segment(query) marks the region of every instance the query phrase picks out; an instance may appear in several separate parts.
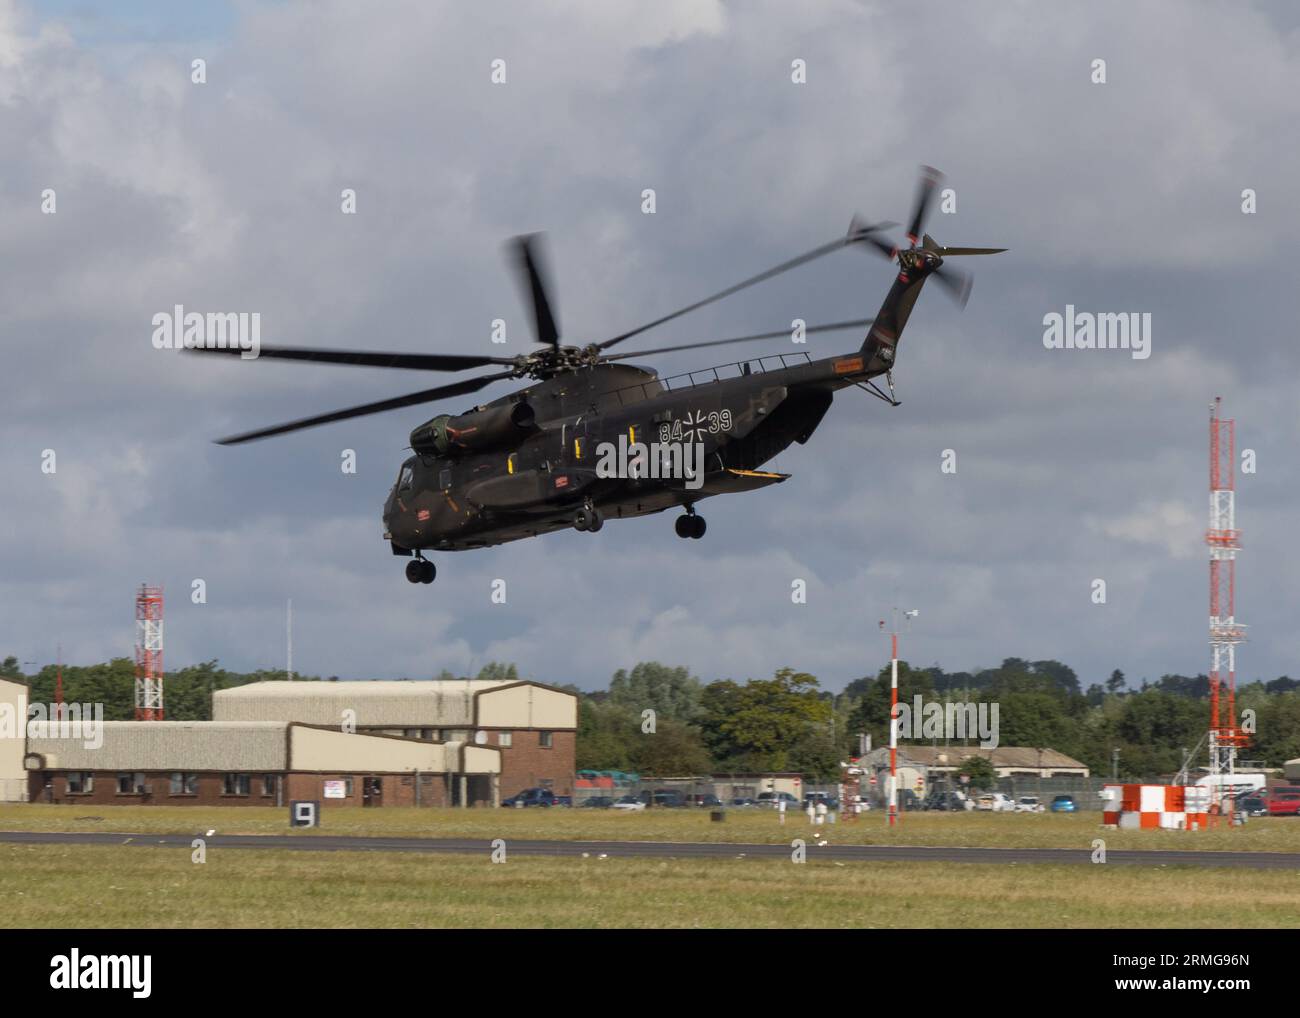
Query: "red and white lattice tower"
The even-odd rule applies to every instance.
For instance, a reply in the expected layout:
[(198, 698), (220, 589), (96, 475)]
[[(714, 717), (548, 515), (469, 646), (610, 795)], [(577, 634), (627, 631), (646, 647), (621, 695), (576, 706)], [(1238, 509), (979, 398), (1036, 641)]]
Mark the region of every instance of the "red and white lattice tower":
[(163, 588), (141, 584), (136, 599), (135, 692), (135, 720), (160, 720), (164, 719), (163, 667)]
[(1245, 627), (1235, 619), (1235, 558), (1238, 550), (1240, 533), (1235, 524), (1235, 420), (1219, 418), (1221, 398), (1217, 397), (1210, 408), (1210, 511), (1206, 542), (1209, 548), (1210, 582), (1209, 630), (1212, 662), (1209, 680), (1210, 704), (1210, 723), (1208, 738), (1213, 813), (1222, 812), (1223, 784), (1234, 773), (1238, 749), (1246, 744), (1248, 736), (1238, 727), (1235, 700), (1235, 646), (1245, 640)]

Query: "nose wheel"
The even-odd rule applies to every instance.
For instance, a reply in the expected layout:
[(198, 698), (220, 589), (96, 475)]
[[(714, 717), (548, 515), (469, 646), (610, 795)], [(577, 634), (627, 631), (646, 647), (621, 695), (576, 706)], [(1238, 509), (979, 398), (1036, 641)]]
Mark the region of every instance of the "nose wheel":
[(405, 575), (409, 582), (428, 584), (432, 583), (436, 576), (436, 568), (433, 562), (420, 558), (416, 558), (407, 563), (405, 570)]
[(675, 520), (675, 530), (678, 537), (685, 539), (698, 539), (704, 536), (707, 526), (705, 519), (695, 513), (693, 509), (688, 508), (687, 512)]

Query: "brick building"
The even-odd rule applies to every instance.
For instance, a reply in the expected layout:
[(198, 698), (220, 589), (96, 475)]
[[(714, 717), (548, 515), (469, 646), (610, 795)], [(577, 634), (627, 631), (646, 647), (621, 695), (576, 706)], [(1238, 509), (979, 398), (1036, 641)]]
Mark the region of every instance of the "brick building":
[(103, 722), (94, 741), (50, 731), (28, 734), (25, 757), (29, 801), (103, 805), (144, 804), (193, 805), (284, 805), (295, 799), (319, 799), (323, 805), (492, 805), (499, 802), (500, 751), (494, 747), (455, 742), (435, 743), (377, 734), (346, 734), (339, 730), (288, 722), (128, 722)]
[(430, 681), (268, 681), (217, 691), (213, 698), (213, 720), (220, 722), (279, 721), (334, 728), (351, 724), (356, 732), (493, 748), (500, 752), (499, 796), (508, 797), (527, 787), (545, 787), (560, 795), (572, 795), (576, 761), (577, 696), (570, 692), (531, 681), (434, 680)]

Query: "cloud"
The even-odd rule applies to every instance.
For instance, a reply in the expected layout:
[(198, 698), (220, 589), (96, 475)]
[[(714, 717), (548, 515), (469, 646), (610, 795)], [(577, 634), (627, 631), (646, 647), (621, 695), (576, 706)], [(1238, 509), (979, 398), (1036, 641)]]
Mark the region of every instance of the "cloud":
[[(855, 4), (457, 5), (247, 4), (230, 20), (163, 20), (136, 34), (0, 0), (0, 330), (4, 352), (0, 644), (29, 661), (130, 653), (130, 598), (141, 579), (168, 587), (168, 665), (215, 657), (238, 669), (283, 662), (285, 600), (294, 599), (296, 668), (330, 676), (423, 676), (509, 658), (540, 678), (593, 686), (643, 657), (685, 664), (706, 678), (766, 674), (785, 664), (815, 672), (831, 688), (879, 667), (885, 652), (873, 625), (896, 599), (923, 610), (906, 652), (956, 669), (1018, 655), (1062, 658), (1092, 682), (1118, 667), (1135, 676), (1204, 669), (1204, 580), (1196, 529), (1205, 505), (1205, 403), (1221, 392), (1261, 470), (1240, 480), (1240, 598), (1254, 625), (1242, 672), (1271, 676), (1288, 669), (1296, 648), (1286, 608), (1300, 593), (1292, 541), (1295, 346), (1281, 260), (1300, 216), (1286, 198), (1297, 167), (1294, 26), (1273, 6), (973, 4), (897, 11)], [(549, 228), (561, 329), (572, 344), (605, 338), (842, 233), (852, 212), (902, 219), (922, 161), (945, 168), (958, 209), (929, 226), (941, 243), (1008, 245), (1009, 254), (970, 261), (977, 287), (964, 315), (927, 289), (900, 348), (898, 409), (845, 390), (812, 441), (777, 457), (790, 482), (750, 495), (709, 500), (704, 541), (678, 541), (669, 514), (439, 559), (435, 585), (411, 587), (381, 537), (379, 511), (412, 427), (441, 407), (397, 412), (232, 450), (210, 439), (254, 426), (417, 389), (430, 383), (390, 371), (206, 361), (149, 346), (151, 315), (171, 307), (262, 312), (264, 342), (482, 353), (494, 318), (507, 320), (510, 355), (531, 348), (528, 325), (499, 248), (509, 234)], [(873, 314), (891, 279), (885, 263), (849, 250), (653, 334), (653, 345)], [(1152, 312), (1153, 356), (1042, 349), (1042, 316), (1064, 308)], [(665, 374), (712, 362), (704, 352), (653, 360)], [(814, 354), (857, 346), (860, 336), (814, 338)], [(1111, 603), (1091, 605), (1088, 582), (1107, 577)], [(190, 84), (190, 60), (208, 60), (208, 85)], [(340, 214), (341, 189), (357, 190), (358, 215)], [(1258, 190), (1259, 214), (1240, 214), (1244, 187)], [(40, 192), (56, 188), (59, 213), (41, 215)], [(208, 604), (189, 603), (193, 578), (208, 581)], [(640, 214), (642, 189), (657, 190), (657, 215)], [(58, 475), (40, 473), (43, 449), (58, 451)], [(1095, 57), (1107, 59), (1107, 85), (1089, 83)], [(489, 63), (507, 60), (508, 84), (493, 86)], [(357, 451), (358, 474), (339, 471), (341, 450)], [(808, 580), (808, 604), (791, 603), (793, 579)], [(808, 63), (807, 85), (789, 80), (794, 58)], [(507, 605), (489, 599), (496, 578), (507, 580)], [(957, 473), (940, 472), (943, 450), (956, 451)]]

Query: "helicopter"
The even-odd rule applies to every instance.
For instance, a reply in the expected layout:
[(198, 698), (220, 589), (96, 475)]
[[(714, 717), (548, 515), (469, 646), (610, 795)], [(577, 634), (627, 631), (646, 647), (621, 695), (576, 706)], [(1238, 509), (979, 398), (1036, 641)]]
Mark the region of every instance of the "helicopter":
[[(411, 393), (218, 439), (220, 445), (235, 445), (316, 426), (475, 392), (497, 381), (529, 378), (533, 384), (458, 414), (439, 414), (410, 431), (410, 450), (383, 505), (383, 535), (394, 555), (410, 558), (404, 572), (411, 583), (433, 583), (437, 569), (425, 553), (483, 548), (563, 529), (599, 533), (607, 519), (626, 519), (681, 508), (674, 527), (678, 538), (700, 539), (707, 529), (696, 503), (711, 496), (754, 491), (787, 480), (790, 475), (762, 468), (784, 448), (809, 441), (839, 390), (853, 385), (896, 407), (893, 372), (899, 340), (923, 285), (932, 277), (963, 307), (971, 290), (971, 276), (944, 264), (948, 257), (1001, 253), (1005, 248), (943, 247), (922, 231), (943, 175), (924, 166), (907, 228), (907, 248), (891, 244), (884, 235), (898, 224), (852, 218), (847, 234), (694, 303), (605, 340), (580, 346), (562, 345), (539, 234), (515, 237), (508, 248), (530, 312), (538, 349), (515, 357), (261, 346), (258, 358), (411, 370), (452, 372), (497, 365), (502, 370)], [(803, 327), (803, 334), (867, 329), (858, 349), (816, 360), (806, 353), (769, 355), (667, 377), (625, 361), (684, 350), (794, 337), (792, 329), (627, 352), (612, 350), (628, 339), (839, 249), (860, 245), (897, 263), (898, 273), (874, 318)], [(238, 354), (240, 349), (195, 346), (195, 352)], [(884, 375), (888, 394), (873, 381)]]

